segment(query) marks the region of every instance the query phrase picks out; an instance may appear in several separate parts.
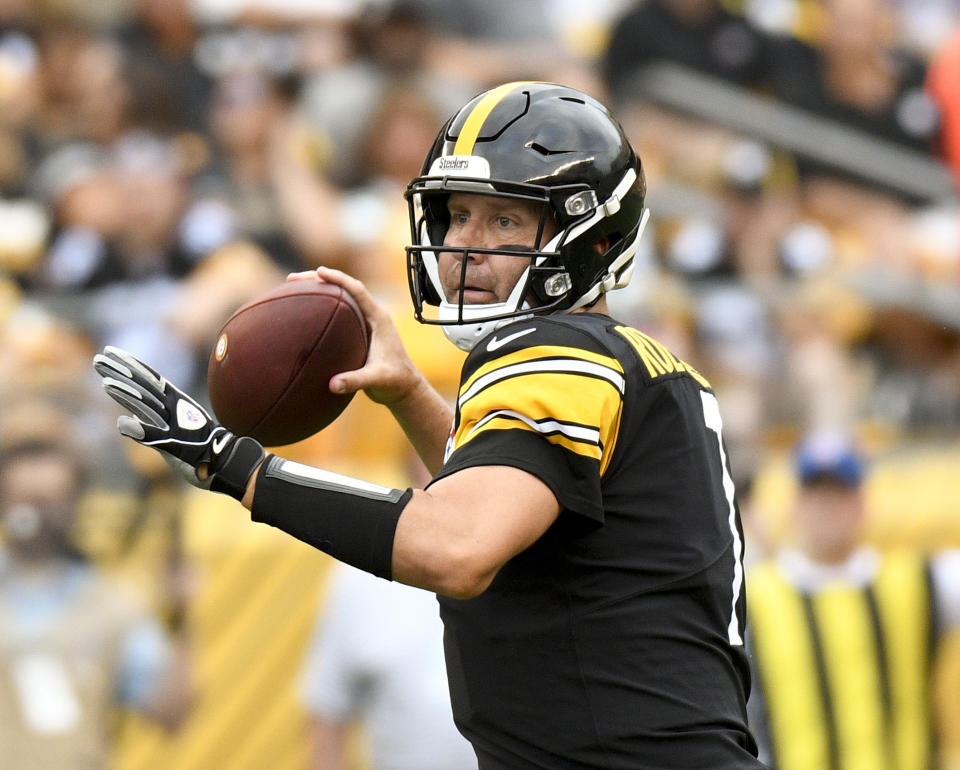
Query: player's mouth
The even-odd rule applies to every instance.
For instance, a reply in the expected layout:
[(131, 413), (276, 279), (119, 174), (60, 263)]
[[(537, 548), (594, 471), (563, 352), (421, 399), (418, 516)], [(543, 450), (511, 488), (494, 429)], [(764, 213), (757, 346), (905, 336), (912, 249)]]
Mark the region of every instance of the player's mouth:
[(464, 304), (490, 304), (498, 301), (496, 294), (491, 290), (483, 288), (479, 286), (466, 285), (463, 290), (463, 300)]

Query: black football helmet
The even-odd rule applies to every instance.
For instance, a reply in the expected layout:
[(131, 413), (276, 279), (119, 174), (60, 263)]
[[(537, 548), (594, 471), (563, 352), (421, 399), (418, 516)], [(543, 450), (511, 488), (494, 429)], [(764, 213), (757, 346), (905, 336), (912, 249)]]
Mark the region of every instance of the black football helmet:
[[(418, 321), (443, 325), (448, 338), (465, 350), (503, 323), (528, 315), (568, 311), (591, 304), (607, 291), (628, 285), (632, 272), (634, 255), (647, 217), (644, 201), (646, 189), (642, 167), (621, 126), (601, 103), (579, 91), (561, 85), (536, 82), (507, 83), (477, 95), (445, 122), (425, 160), (421, 176), (411, 182), (405, 194), (409, 204), (412, 244), (407, 247), (408, 281)], [(532, 250), (513, 247), (487, 249), (444, 246), (450, 219), (446, 199), (455, 191), (521, 199), (541, 204), (540, 234), (548, 216), (557, 224), (557, 233), (544, 244), (540, 235)], [(439, 277), (437, 257), (443, 252), (454, 252), (465, 267), (469, 254), (510, 254), (530, 261), (507, 301), (490, 304), (465, 304), (462, 279), (459, 298), (445, 298)], [(424, 315), (424, 305), (438, 307), (436, 314)]]

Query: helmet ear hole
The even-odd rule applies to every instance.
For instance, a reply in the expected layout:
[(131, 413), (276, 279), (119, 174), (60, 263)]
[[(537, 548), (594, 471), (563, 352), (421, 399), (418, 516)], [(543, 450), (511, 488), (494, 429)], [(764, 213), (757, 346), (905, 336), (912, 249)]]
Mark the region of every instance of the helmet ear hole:
[(449, 195), (433, 194), (435, 195), (423, 195), (422, 200), (423, 212), (425, 219), (426, 232), (431, 245), (442, 245), (449, 227), (450, 219), (447, 203)]
[(547, 291), (547, 285), (550, 279), (532, 280), (530, 289), (538, 305), (545, 305), (552, 300)]
[(435, 264), (432, 271), (428, 265), (428, 259), (436, 264), (437, 258), (437, 253), (430, 249), (408, 248), (407, 247), (407, 262), (408, 282), (410, 291), (418, 318), (421, 316), (423, 305), (439, 306), (444, 299), (441, 295), (436, 281), (432, 278), (431, 273), (437, 274), (438, 265)]

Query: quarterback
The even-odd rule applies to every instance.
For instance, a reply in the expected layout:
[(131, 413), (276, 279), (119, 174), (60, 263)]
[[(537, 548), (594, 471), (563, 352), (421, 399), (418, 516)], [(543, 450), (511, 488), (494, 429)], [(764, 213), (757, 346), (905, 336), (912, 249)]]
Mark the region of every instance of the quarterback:
[(454, 718), (485, 768), (707, 768), (714, 770), (760, 767), (744, 713), (750, 678), (743, 649), (744, 599), (741, 528), (724, 447), (719, 406), (707, 379), (652, 338), (609, 317), (605, 293), (627, 285), (646, 217), (643, 167), (621, 128), (605, 107), (583, 92), (548, 83), (517, 82), (476, 95), (443, 125), (418, 177), (407, 188), (413, 242), (407, 249), (408, 279), (417, 319), (441, 326), (451, 342), (468, 351), (455, 404), (448, 405), (409, 361), (387, 312), (349, 275), (319, 267), (315, 274), (350, 291), (366, 316), (372, 340), (367, 364), (330, 381), (334, 392), (364, 391), (391, 411), (434, 476), (425, 489), (390, 489), (268, 455), (254, 439), (229, 433), (208, 415), (200, 428), (177, 424), (178, 403), (199, 404), (125, 351), (108, 348), (94, 360), (108, 393), (131, 413), (119, 418), (120, 433), (163, 452), (191, 483), (232, 495), (251, 510), (253, 521), (269, 523), (349, 564), (438, 594)]

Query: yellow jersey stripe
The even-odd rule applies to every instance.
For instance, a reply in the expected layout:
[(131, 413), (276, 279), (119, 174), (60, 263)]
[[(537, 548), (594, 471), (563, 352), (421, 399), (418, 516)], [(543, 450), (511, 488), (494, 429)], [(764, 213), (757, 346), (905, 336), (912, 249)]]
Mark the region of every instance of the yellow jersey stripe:
[(578, 359), (591, 362), (608, 368), (622, 375), (624, 371), (620, 362), (615, 358), (579, 348), (554, 345), (541, 345), (522, 349), (502, 356), (487, 362), (480, 366), (462, 385), (460, 390), (461, 394), (470, 388), (476, 380), (500, 368), (510, 365), (543, 359)]
[(483, 125), (488, 116), (504, 97), (517, 88), (532, 81), (517, 81), (504, 84), (489, 91), (478, 103), (467, 117), (456, 141), (453, 153), (455, 155), (471, 155)]
[(461, 392), (458, 403), (461, 408), (471, 399), (491, 386), (500, 381), (521, 376), (535, 377), (540, 374), (559, 374), (565, 377), (573, 376), (604, 381), (612, 385), (621, 395), (626, 387), (623, 375), (602, 366), (587, 361), (567, 359), (545, 359), (501, 367), (474, 381), (472, 385)]
[(562, 438), (549, 439), (577, 453), (599, 460), (601, 474), (605, 471), (614, 450), (622, 413), (622, 398), (620, 390), (610, 380), (566, 371), (524, 371), (521, 376), (504, 376), (484, 388), (483, 380), (477, 381), (472, 392), (468, 392), (460, 407), (460, 419), (454, 441), (455, 448), (459, 448), (480, 433), (493, 427), (522, 427), (542, 433), (554, 433)]

